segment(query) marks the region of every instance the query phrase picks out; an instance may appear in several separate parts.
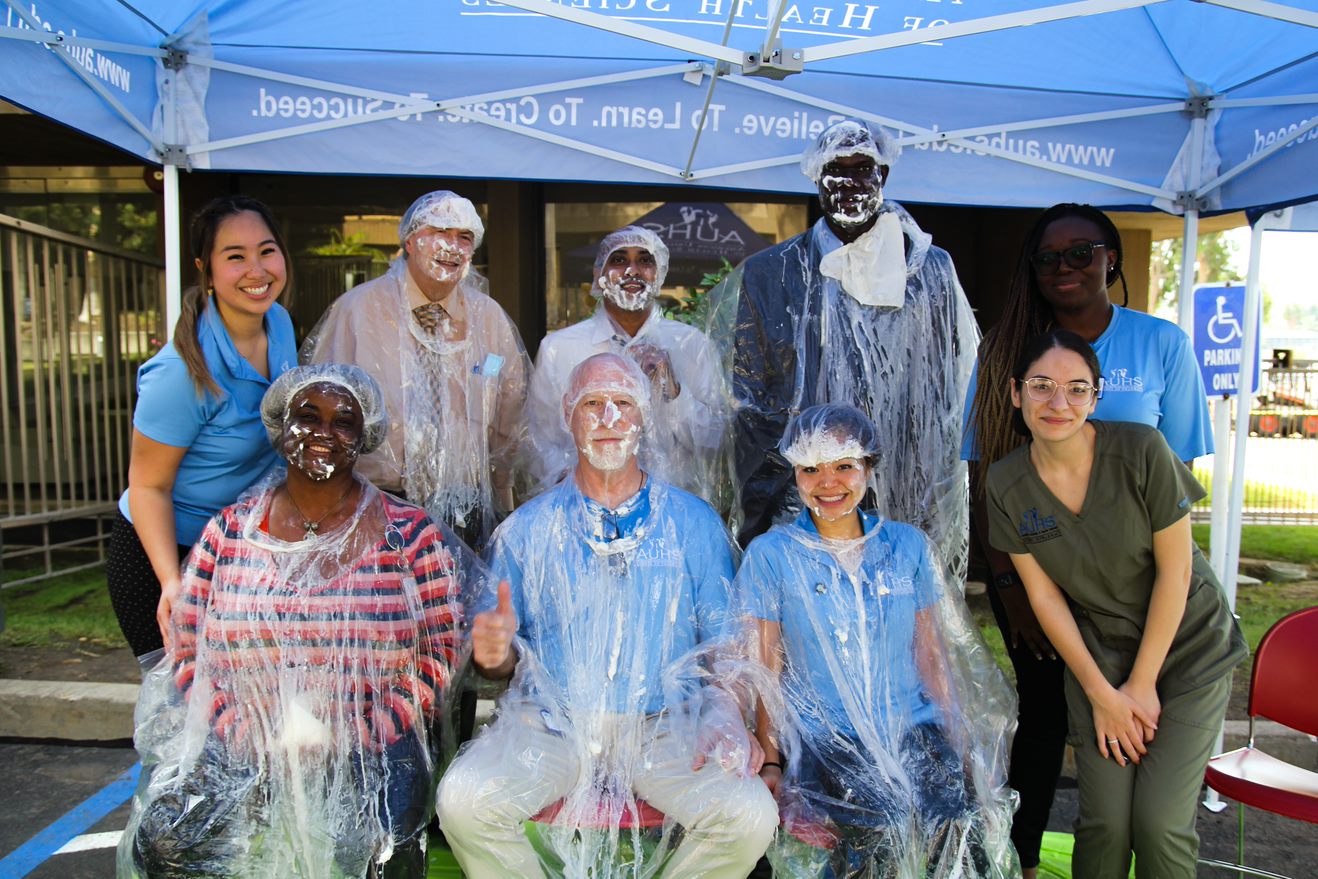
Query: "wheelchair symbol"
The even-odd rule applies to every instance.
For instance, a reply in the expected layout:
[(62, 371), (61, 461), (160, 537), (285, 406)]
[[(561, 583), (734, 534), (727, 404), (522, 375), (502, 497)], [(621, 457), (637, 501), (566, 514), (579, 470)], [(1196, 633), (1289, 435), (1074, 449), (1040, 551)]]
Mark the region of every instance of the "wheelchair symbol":
[(1216, 313), (1208, 320), (1206, 329), (1208, 337), (1216, 344), (1223, 345), (1243, 336), (1243, 330), (1236, 316), (1227, 311), (1224, 307), (1227, 300), (1226, 296), (1216, 296)]

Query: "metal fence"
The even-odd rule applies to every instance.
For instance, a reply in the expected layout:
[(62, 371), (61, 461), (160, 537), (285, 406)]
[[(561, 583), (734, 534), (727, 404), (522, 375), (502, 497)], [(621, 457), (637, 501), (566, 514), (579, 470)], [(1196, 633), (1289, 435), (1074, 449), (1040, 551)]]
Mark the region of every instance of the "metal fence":
[[(1261, 371), (1259, 386), (1250, 415), (1245, 467), (1244, 522), (1248, 524), (1318, 524), (1318, 368), (1273, 368)], [(1213, 457), (1196, 460), (1195, 476), (1212, 490)], [(1210, 491), (1210, 497), (1196, 504), (1193, 512), (1196, 520), (1206, 521), (1215, 491)], [(1231, 421), (1234, 425), (1234, 397)]]
[[(3, 430), (0, 483), (0, 563), (6, 572), (5, 588), (65, 571), (95, 566), (103, 561), (108, 521), (126, 481), (136, 368), (163, 345), (163, 262), (0, 214), (0, 426)], [(75, 547), (92, 550), (92, 557), (60, 566), (59, 551)]]

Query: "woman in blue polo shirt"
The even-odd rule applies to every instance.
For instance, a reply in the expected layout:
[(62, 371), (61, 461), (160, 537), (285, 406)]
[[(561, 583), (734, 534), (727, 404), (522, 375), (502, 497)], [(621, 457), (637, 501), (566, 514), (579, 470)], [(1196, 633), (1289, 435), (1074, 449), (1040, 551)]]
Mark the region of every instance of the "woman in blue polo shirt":
[[(877, 448), (877, 430), (867, 416), (854, 407), (832, 404), (807, 408), (789, 426), (778, 448), (793, 468), (804, 509), (794, 523), (776, 526), (752, 542), (734, 582), (738, 605), (771, 682), (760, 702), (756, 733), (766, 757), (761, 777), (778, 798), (784, 829), (770, 853), (777, 874), (867, 879), (900, 875), (992, 877), (1016, 875), (1016, 859), (1007, 835), (1013, 803), (1005, 784), (1005, 750), (1014, 705), (1006, 679), (993, 663), (959, 595), (949, 591), (928, 538), (916, 528), (859, 509), (872, 484), (871, 469)], [(833, 845), (805, 847), (793, 841), (831, 836)]]
[(1088, 205), (1058, 204), (1043, 212), (1025, 240), (1000, 321), (985, 334), (966, 404), (962, 457), (971, 464), (972, 523), (991, 570), (989, 597), (1016, 673), (1020, 715), (1012, 753), (1010, 783), (1022, 796), (1012, 832), (1027, 879), (1036, 876), (1039, 849), (1061, 767), (1066, 733), (1066, 708), (1062, 687), (1063, 665), (1039, 625), (1008, 557), (988, 545), (983, 485), (989, 467), (1026, 441), (1013, 427), (1009, 393), (1011, 372), (1027, 340), (1049, 329), (1071, 330), (1088, 342), (1099, 359), (1103, 388), (1094, 416), (1107, 421), (1135, 422), (1158, 428), (1177, 457), (1186, 462), (1214, 451), (1206, 398), (1188, 336), (1174, 323), (1114, 304), (1108, 290), (1120, 280), (1124, 291), (1123, 250), (1117, 229), (1104, 213)]
[(180, 565), (208, 520), (277, 461), (261, 420), (260, 402), (272, 380), (298, 362), (291, 317), (276, 301), (287, 285), (286, 249), (278, 226), (264, 203), (238, 195), (217, 198), (201, 209), (193, 219), (190, 238), (199, 284), (185, 292), (173, 340), (139, 369), (127, 490), (121, 496), (107, 561), (107, 580), (114, 610), (129, 646), (139, 658), (163, 646), (161, 619), (168, 624), (170, 601), (180, 585)]

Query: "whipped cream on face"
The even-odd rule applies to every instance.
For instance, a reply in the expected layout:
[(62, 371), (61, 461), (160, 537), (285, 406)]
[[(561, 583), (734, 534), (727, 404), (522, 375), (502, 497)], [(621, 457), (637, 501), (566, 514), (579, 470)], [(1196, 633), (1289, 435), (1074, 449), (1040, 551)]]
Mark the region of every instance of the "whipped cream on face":
[(615, 471), (624, 467), (628, 459), (635, 451), (639, 442), (641, 431), (639, 424), (630, 424), (623, 430), (619, 442), (610, 442), (602, 446), (590, 435), (600, 430), (613, 430), (624, 415), (611, 397), (607, 397), (603, 411), (586, 413), (587, 438), (580, 449), (592, 466), (603, 471)]
[[(315, 438), (311, 429), (303, 425), (294, 423), (288, 426), (283, 450), (288, 461), (314, 481), (326, 481), (336, 472), (335, 464), (319, 456), (331, 454), (333, 450), (332, 441)], [(359, 452), (355, 449), (348, 451), (349, 461), (355, 461)], [(310, 449), (313, 456), (308, 459), (308, 447), (320, 447)]]
[(854, 198), (847, 198), (844, 203), (836, 188), (850, 184), (850, 179), (825, 174), (820, 182), (829, 193), (828, 217), (836, 224), (843, 227), (861, 226), (870, 221), (878, 212), (884, 200), (881, 186), (856, 194)]
[(637, 274), (609, 272), (600, 276), (599, 285), (605, 298), (626, 311), (638, 311), (646, 309), (659, 293), (657, 284), (645, 282), (638, 291), (631, 291), (623, 288), (623, 282), (631, 280), (641, 280)]
[[(466, 276), (470, 268), (471, 250), (470, 246), (450, 244), (442, 235), (421, 235), (416, 242), (421, 267), (425, 274), (439, 282), (459, 281)], [(447, 263), (457, 263), (452, 266)]]
[(601, 471), (610, 472), (622, 469), (638, 447), (640, 436), (640, 427), (631, 424), (627, 429), (619, 442), (600, 445), (593, 439), (588, 438), (580, 450), (592, 466)]

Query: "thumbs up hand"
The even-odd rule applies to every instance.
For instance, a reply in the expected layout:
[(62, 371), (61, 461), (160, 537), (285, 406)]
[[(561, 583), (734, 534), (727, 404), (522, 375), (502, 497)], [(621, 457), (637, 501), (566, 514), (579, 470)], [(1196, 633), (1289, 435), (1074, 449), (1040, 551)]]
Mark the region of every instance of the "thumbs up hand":
[(512, 604), (510, 584), (504, 580), (498, 587), (498, 602), (495, 609), (478, 613), (473, 622), (471, 632), (474, 661), (478, 668), (486, 677), (499, 678), (510, 676), (515, 666), (515, 657), (512, 650), (512, 641), (518, 627), (516, 615)]

